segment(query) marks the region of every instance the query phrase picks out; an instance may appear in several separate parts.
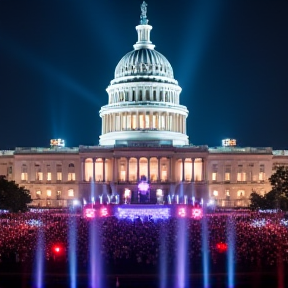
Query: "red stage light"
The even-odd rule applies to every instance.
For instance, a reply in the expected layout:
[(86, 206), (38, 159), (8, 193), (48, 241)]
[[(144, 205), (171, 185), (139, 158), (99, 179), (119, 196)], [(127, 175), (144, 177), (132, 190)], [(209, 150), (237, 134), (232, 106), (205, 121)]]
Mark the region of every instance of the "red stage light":
[(203, 216), (203, 210), (200, 208), (192, 208), (192, 216), (190, 216), (194, 219), (201, 219)]
[(219, 253), (223, 253), (227, 251), (228, 247), (229, 246), (225, 243), (221, 242), (216, 244), (216, 248)]
[(108, 212), (107, 208), (101, 208), (100, 212), (100, 216), (103, 217), (104, 217), (108, 216)]
[(59, 245), (54, 245), (53, 248), (53, 252), (56, 254), (60, 254), (62, 251), (62, 247)]

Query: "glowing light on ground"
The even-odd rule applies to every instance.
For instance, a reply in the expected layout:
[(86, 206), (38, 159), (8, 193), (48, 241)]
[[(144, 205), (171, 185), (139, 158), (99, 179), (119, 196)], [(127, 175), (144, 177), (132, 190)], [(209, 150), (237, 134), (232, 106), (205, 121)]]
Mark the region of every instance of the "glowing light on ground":
[(36, 288), (40, 288), (44, 287), (43, 282), (44, 262), (45, 254), (44, 256), (45, 247), (45, 243), (44, 236), (42, 228), (41, 228), (38, 230), (37, 241), (36, 253), (34, 263), (35, 267), (34, 268), (34, 287)]

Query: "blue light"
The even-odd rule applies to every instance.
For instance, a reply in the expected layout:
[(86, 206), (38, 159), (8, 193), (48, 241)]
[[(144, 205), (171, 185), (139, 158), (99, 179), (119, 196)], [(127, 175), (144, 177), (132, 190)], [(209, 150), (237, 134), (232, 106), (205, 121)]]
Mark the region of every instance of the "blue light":
[(77, 224), (75, 216), (72, 215), (69, 220), (70, 221), (69, 226), (69, 242), (68, 251), (69, 263), (69, 267), (70, 287), (72, 288), (76, 288), (77, 286), (77, 261), (76, 257), (77, 235)]
[(100, 236), (100, 225), (97, 225), (97, 218), (95, 218), (90, 222), (89, 233), (89, 261), (90, 265), (89, 269), (90, 269), (89, 273), (90, 277), (89, 282), (89, 288), (104, 288), (103, 282), (102, 281), (103, 277), (103, 273), (102, 269), (103, 265), (102, 259), (100, 251), (101, 251)]
[(188, 253), (187, 248), (187, 225), (186, 218), (179, 218), (178, 221), (178, 226), (177, 249), (176, 260), (177, 258), (176, 267), (176, 283), (175, 287), (178, 288), (185, 288), (187, 287), (188, 265), (188, 261), (187, 257)]
[(209, 280), (209, 264), (208, 253), (209, 249), (208, 244), (208, 229), (207, 218), (205, 217), (203, 218), (202, 219), (202, 257), (203, 275), (203, 286), (204, 288), (208, 288), (210, 287)]
[(38, 231), (36, 249), (36, 255), (34, 273), (34, 282), (35, 288), (41, 288), (44, 286), (43, 283), (44, 262), (44, 257), (45, 257), (44, 253), (45, 249), (44, 240), (44, 234), (42, 229), (41, 227)]

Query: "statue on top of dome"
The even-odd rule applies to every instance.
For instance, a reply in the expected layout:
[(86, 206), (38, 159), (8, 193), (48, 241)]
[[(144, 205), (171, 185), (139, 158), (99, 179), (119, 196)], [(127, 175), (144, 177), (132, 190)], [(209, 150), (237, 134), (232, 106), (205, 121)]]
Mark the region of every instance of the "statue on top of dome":
[(147, 6), (148, 6), (146, 2), (144, 0), (143, 2), (140, 7), (141, 7), (141, 13), (140, 20), (141, 18), (140, 24), (148, 24), (147, 13)]

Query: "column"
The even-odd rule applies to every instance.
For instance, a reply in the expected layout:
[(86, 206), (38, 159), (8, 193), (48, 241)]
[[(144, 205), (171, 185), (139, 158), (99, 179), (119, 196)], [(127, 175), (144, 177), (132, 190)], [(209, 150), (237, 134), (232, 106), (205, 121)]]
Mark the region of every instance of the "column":
[(83, 159), (81, 159), (81, 168), (82, 178), (81, 176), (82, 181), (85, 181), (85, 160)]
[(126, 121), (125, 125), (125, 129), (127, 132), (128, 126), (127, 128), (128, 119), (127, 121), (128, 117), (128, 112), (125, 112), (126, 117), (125, 120)]
[(185, 179), (185, 159), (182, 158), (182, 181), (186, 180)]
[(172, 172), (172, 157), (169, 157), (170, 161), (169, 162), (169, 177), (171, 183), (173, 181)]
[(186, 120), (185, 116), (183, 116), (184, 120), (183, 124), (184, 122), (184, 129), (183, 133), (186, 134), (187, 133), (186, 130)]
[(204, 181), (205, 181), (205, 173), (204, 162), (204, 158), (202, 158), (202, 171), (201, 180)]
[(93, 169), (93, 174), (92, 181), (95, 182), (95, 163), (96, 161), (95, 160), (97, 159), (93, 158), (92, 157)]
[(158, 161), (158, 181), (161, 181), (161, 178), (160, 171), (161, 173), (160, 166), (161, 163), (160, 162), (161, 158), (159, 157), (157, 157)]
[(114, 168), (115, 174), (115, 179), (118, 183), (119, 178), (118, 167), (118, 158), (116, 157), (114, 157), (114, 162), (115, 170)]
[(106, 178), (105, 175), (106, 177), (105, 172), (105, 160), (107, 159), (103, 158), (102, 157), (103, 165), (102, 169), (103, 167), (102, 172), (103, 177), (103, 181), (104, 183)]
[(139, 127), (139, 113), (140, 112), (136, 111), (136, 129), (140, 128)]
[(148, 165), (148, 181), (150, 181), (150, 157), (147, 157)]
[(126, 177), (126, 181), (129, 181), (129, 163), (130, 159), (128, 156), (126, 159), (127, 163), (126, 170), (127, 174)]
[(194, 182), (194, 166), (195, 158), (192, 158), (192, 182)]
[(137, 181), (139, 181), (140, 177), (139, 173), (140, 175), (140, 167), (139, 166), (140, 160), (137, 156)]

